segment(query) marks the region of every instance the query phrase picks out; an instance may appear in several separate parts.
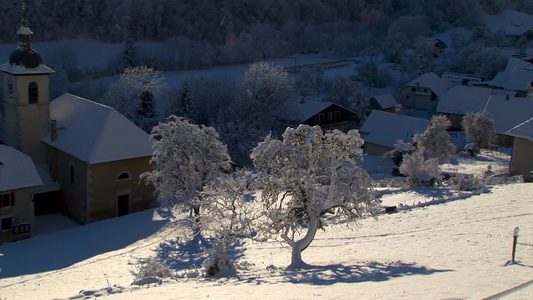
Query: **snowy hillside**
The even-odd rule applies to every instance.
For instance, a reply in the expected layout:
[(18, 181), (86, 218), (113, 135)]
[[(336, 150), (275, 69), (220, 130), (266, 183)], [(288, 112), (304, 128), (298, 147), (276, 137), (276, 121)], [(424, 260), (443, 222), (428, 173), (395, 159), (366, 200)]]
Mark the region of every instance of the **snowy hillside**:
[[(504, 291), (533, 279), (533, 183), (518, 183), (490, 187), (487, 193), (458, 192), (447, 189), (414, 189), (379, 188), (377, 192), (384, 205), (400, 205), (396, 213), (379, 215), (378, 220), (370, 219), (361, 220), (359, 227), (334, 226), (318, 233), (314, 243), (303, 254), (303, 260), (317, 267), (308, 270), (289, 271), (284, 268), (290, 263), (290, 249), (277, 242), (261, 244), (247, 241), (232, 251), (240, 268), (236, 276), (229, 277), (207, 278), (193, 274), (188, 279), (182, 276), (142, 287), (130, 285), (134, 278), (130, 271), (151, 260), (157, 260), (172, 265), (176, 274), (182, 275), (194, 265), (200, 266), (203, 256), (201, 250), (178, 247), (177, 252), (170, 249), (185, 240), (188, 233), (183, 227), (173, 227), (158, 211), (151, 210), (109, 220), (34, 237), (30, 239), (0, 246), (0, 268), (0, 299), (92, 299), (98, 296), (107, 296), (111, 299), (309, 299), (481, 299)], [(485, 152), (478, 158), (460, 157), (448, 167), (464, 173), (483, 171), (490, 165), (495, 172), (505, 171), (509, 156), (498, 152)], [(376, 177), (384, 177), (390, 165), (374, 157), (368, 157), (365, 166)], [(532, 299), (533, 285), (529, 284), (521, 289), (514, 290), (504, 299)], [(511, 257), (512, 234), (515, 227), (520, 227), (516, 256), (517, 265), (503, 266)]]

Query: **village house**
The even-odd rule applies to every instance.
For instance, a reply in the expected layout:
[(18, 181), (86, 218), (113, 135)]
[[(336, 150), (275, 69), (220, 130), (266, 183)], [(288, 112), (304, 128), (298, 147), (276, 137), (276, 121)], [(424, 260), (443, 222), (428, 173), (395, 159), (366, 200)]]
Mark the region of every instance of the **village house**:
[(14, 241), (30, 237), (34, 231), (34, 205), (33, 201), (34, 191), (34, 187), (42, 185), (41, 179), (30, 156), (27, 155), (11, 147), (0, 144), (0, 244), (7, 242)]
[(290, 108), (291, 113), (289, 117), (285, 117), (281, 122), (283, 131), (288, 126), (296, 126), (299, 124), (304, 124), (312, 126), (318, 125), (325, 131), (337, 129), (345, 132), (353, 128), (357, 121), (355, 113), (350, 110), (331, 102), (317, 100), (303, 99)]
[(507, 9), (500, 14), (496, 15), (487, 15), (485, 19), (486, 27), (489, 32), (494, 33), (502, 32), (505, 36), (514, 40), (522, 39), (529, 40), (533, 39), (533, 16), (525, 13), (513, 10)]
[(405, 108), (434, 112), (437, 105), (437, 101), (440, 96), (452, 86), (448, 81), (444, 80), (434, 73), (432, 72), (423, 74), (410, 82), (401, 89), (399, 98), (396, 100)]
[(528, 93), (533, 92), (533, 57), (525, 56), (513, 56), (509, 58), (506, 68), (504, 71), (498, 73), (492, 80), (475, 83), (478, 86), (485, 86), (504, 91), (500, 94), (510, 94), (511, 96), (526, 97)]
[(152, 153), (152, 142), (147, 134), (112, 108), (67, 93), (51, 102), (49, 98), (49, 76), (55, 72), (43, 64), (41, 57), (31, 46), (32, 31), (27, 27), (24, 11), (22, 24), (18, 30), (19, 46), (11, 55), (8, 62), (0, 66), (3, 75), (4, 135), (6, 144), (30, 156), (41, 176), (41, 183), (36, 186), (35, 205), (48, 212), (62, 211), (81, 223), (88, 223), (104, 219), (123, 215), (151, 207), (154, 202), (153, 186), (140, 182), (139, 175), (144, 172), (151, 171), (150, 160)]
[(393, 150), (399, 139), (406, 143), (413, 143), (415, 134), (422, 134), (430, 124), (430, 120), (401, 115), (377, 110), (373, 110), (359, 131), (365, 141), (363, 149), (367, 155), (382, 155), (387, 152)]
[(532, 157), (533, 149), (533, 118), (532, 118), (516, 126), (507, 132), (507, 135), (514, 137), (510, 166), (510, 171), (512, 175), (522, 175), (525, 182), (533, 182), (533, 155)]
[(372, 110), (380, 110), (392, 113), (395, 113), (398, 108), (399, 104), (398, 103), (390, 93), (386, 93), (388, 94), (384, 94), (373, 96), (370, 100), (369, 110), (368, 108), (369, 114), (370, 114)]
[(439, 99), (436, 111), (437, 114), (443, 114), (447, 116), (451, 123), (451, 127), (447, 130), (456, 131), (462, 130), (462, 123), (463, 117), (469, 113), (477, 113), (483, 111), (492, 93), (491, 89), (487, 88), (458, 85), (445, 92)]

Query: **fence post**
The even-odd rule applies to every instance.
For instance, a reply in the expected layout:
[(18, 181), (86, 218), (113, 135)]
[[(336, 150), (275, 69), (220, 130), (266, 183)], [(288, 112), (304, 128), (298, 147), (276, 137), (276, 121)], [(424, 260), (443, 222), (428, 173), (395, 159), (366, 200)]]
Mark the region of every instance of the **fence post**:
[(515, 227), (513, 234), (513, 240), (512, 253), (511, 264), (517, 263), (515, 261), (515, 256), (517, 240), (518, 239), (519, 227)]

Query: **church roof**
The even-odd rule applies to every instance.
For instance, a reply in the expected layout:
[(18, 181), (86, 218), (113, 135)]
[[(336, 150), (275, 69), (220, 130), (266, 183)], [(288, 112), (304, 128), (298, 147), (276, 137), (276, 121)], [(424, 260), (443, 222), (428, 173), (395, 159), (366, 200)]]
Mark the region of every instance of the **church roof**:
[(6, 191), (10, 191), (38, 186), (43, 184), (30, 156), (27, 155), (9, 146), (0, 144), (0, 192)]
[(74, 156), (83, 161), (92, 164), (151, 156), (153, 143), (148, 134), (134, 124), (112, 108), (71, 94), (65, 94), (50, 102), (50, 110), (51, 120), (57, 120), (57, 138), (52, 142), (50, 133), (42, 140), (47, 144), (62, 151)]

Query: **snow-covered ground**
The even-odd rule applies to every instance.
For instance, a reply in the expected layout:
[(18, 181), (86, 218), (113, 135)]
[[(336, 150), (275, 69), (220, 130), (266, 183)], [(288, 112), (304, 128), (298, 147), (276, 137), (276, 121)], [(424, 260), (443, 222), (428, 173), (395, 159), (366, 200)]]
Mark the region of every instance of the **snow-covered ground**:
[[(262, 243), (245, 242), (232, 252), (240, 268), (236, 276), (211, 278), (199, 277), (168, 279), (161, 284), (140, 287), (130, 285), (134, 278), (130, 271), (150, 260), (160, 260), (171, 264), (179, 275), (194, 265), (200, 266), (202, 259), (201, 250), (186, 248), (171, 249), (175, 239), (185, 240), (186, 230), (172, 226), (154, 209), (118, 218), (41, 235), (25, 240), (0, 246), (0, 268), (0, 299), (92, 299), (98, 296), (107, 296), (111, 299), (274, 299), (481, 299), (507, 290), (533, 279), (533, 183), (516, 183), (490, 187), (487, 193), (460, 193), (447, 189), (415, 189), (379, 188), (378, 194), (384, 205), (399, 205), (396, 213), (379, 215), (377, 220), (371, 218), (362, 220), (358, 226), (335, 225), (319, 232), (315, 240), (303, 254), (303, 260), (317, 267), (308, 270), (292, 271), (284, 269), (290, 263), (290, 248), (279, 242)], [(475, 173), (486, 170), (490, 164), (493, 171), (507, 169), (509, 155), (497, 152), (485, 152), (478, 158), (459, 156), (457, 164), (449, 164), (464, 173)], [(365, 168), (384, 176), (390, 165), (376, 157), (366, 157)], [(533, 283), (512, 292), (504, 299), (533, 299)], [(517, 264), (504, 266), (511, 258), (512, 236), (515, 226), (520, 228), (516, 256)]]

